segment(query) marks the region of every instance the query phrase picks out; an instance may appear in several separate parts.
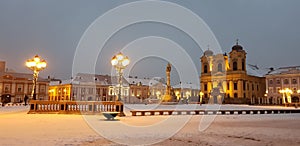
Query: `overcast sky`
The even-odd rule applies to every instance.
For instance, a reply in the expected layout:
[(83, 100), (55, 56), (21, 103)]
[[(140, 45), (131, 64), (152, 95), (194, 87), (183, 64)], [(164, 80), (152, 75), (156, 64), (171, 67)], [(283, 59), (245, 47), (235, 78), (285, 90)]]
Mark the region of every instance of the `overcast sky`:
[[(7, 62), (7, 67), (18, 72), (30, 72), (24, 65), (25, 60), (31, 58), (36, 54), (38, 54), (48, 61), (48, 67), (40, 74), (45, 77), (49, 75), (53, 77), (66, 79), (72, 77), (72, 68), (75, 51), (80, 40), (87, 28), (100, 16), (111, 9), (132, 1), (117, 0), (17, 0), (0, 0), (0, 59)], [(217, 39), (221, 47), (223, 52), (229, 52), (237, 39), (247, 52), (247, 63), (255, 64), (262, 68), (300, 65), (300, 17), (300, 0), (294, 0), (204, 0), (171, 0), (170, 2), (176, 3), (190, 10), (204, 20)], [(157, 36), (169, 39), (179, 44), (189, 55), (197, 68), (199, 76), (200, 63), (199, 59), (207, 48), (199, 48), (199, 45), (190, 36), (179, 29), (166, 24), (154, 22), (144, 22), (127, 26), (117, 32), (110, 37), (101, 51), (97, 60), (96, 73), (101, 74), (110, 74), (111, 69), (110, 62), (110, 58), (117, 52), (133, 41), (140, 38), (150, 36)], [(153, 56), (142, 59), (136, 63), (130, 71), (130, 75), (135, 76), (144, 77), (165, 76), (164, 72), (166, 63), (166, 59)], [(175, 78), (180, 74), (174, 69)], [(127, 54), (129, 57), (138, 54)], [(136, 12), (143, 15), (143, 11)], [(181, 19), (179, 14), (178, 19), (179, 22)], [(211, 44), (201, 44), (206, 46)], [(186, 22), (187, 25), (191, 22)], [(192, 78), (190, 82), (194, 81)]]

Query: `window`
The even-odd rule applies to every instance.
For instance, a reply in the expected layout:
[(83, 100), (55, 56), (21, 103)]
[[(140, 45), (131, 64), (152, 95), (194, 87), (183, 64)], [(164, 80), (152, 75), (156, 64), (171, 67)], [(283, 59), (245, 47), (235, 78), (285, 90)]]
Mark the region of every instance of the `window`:
[(23, 85), (19, 84), (17, 86), (17, 92), (20, 92), (18, 93), (23, 92)]
[(259, 85), (257, 85), (257, 91), (259, 91)]
[(288, 79), (284, 79), (284, 84), (289, 84), (289, 80)]
[(5, 84), (4, 87), (4, 91), (5, 93), (9, 93), (10, 91), (10, 85), (9, 84)]
[(218, 65), (218, 72), (222, 72), (223, 71), (222, 66), (222, 64), (220, 62)]
[(277, 79), (276, 82), (276, 84), (280, 84), (280, 79)]
[(85, 94), (85, 88), (81, 88), (81, 94)]
[(254, 84), (252, 84), (252, 91), (254, 91)]
[(297, 88), (293, 88), (293, 92), (296, 93), (297, 93)]
[(227, 90), (230, 90), (230, 85), (228, 81), (227, 84)]
[(271, 85), (273, 84), (273, 80), (271, 78), (269, 81), (270, 86)]
[(243, 81), (243, 90), (246, 90), (246, 81)]
[(269, 93), (273, 93), (273, 87), (269, 87), (268, 92)]
[(233, 63), (233, 70), (236, 71), (237, 69), (237, 62), (235, 60)]
[(236, 93), (234, 93), (234, 98), (237, 98), (238, 96), (238, 94)]
[(297, 84), (297, 79), (292, 79), (292, 84)]
[(208, 67), (205, 63), (204, 68), (204, 73), (207, 73), (208, 71)]
[(40, 85), (40, 91), (41, 93), (45, 93), (46, 89), (45, 85)]
[(244, 72), (245, 68), (245, 62), (243, 58), (242, 63), (242, 69)]
[(207, 84), (204, 84), (204, 91), (207, 91)]
[(234, 90), (238, 90), (237, 83), (234, 83)]

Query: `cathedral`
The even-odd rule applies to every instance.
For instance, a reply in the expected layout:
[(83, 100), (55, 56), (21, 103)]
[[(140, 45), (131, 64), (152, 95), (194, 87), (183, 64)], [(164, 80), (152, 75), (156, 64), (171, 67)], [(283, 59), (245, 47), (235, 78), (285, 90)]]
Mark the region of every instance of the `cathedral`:
[(208, 49), (204, 53), (200, 59), (202, 67), (201, 68), (201, 74), (200, 79), (201, 91), (203, 94), (202, 101), (206, 103), (217, 104), (254, 104), (258, 103), (258, 99), (263, 98), (266, 90), (265, 83), (265, 79), (263, 71), (254, 65), (247, 64), (246, 59), (247, 53), (238, 42), (233, 46), (228, 56), (226, 53), (222, 54), (214, 54), (214, 52)]

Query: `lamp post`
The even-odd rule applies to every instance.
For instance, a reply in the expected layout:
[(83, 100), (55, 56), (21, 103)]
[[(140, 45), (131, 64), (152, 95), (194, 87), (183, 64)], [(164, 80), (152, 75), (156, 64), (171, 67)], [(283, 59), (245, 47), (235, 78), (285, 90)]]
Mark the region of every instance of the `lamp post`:
[(201, 90), (200, 92), (200, 106), (202, 103), (203, 98), (202, 100), (204, 94)]
[(121, 91), (122, 81), (123, 71), (128, 65), (130, 61), (127, 56), (124, 56), (121, 52), (116, 55), (112, 57), (111, 62), (112, 66), (117, 70), (118, 76), (118, 94), (117, 101), (121, 101)]
[(41, 70), (45, 69), (45, 68), (47, 65), (46, 61), (43, 59), (42, 59), (37, 55), (35, 55), (34, 58), (30, 59), (29, 58), (26, 62), (26, 66), (33, 71), (33, 81), (32, 98), (34, 100), (36, 100), (36, 87), (37, 83), (38, 75)]
[[(286, 102), (291, 103), (291, 100), (290, 95), (293, 93), (292, 90), (288, 89), (290, 88), (286, 88), (283, 90), (279, 90), (279, 92), (283, 94), (282, 99), (283, 99), (282, 102), (284, 104), (286, 104)], [(287, 97), (287, 102), (286, 100)]]

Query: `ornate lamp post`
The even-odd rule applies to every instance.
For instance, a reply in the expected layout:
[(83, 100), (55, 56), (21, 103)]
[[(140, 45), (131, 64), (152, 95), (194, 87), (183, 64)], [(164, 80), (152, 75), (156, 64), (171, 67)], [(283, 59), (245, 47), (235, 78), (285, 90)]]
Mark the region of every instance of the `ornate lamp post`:
[(200, 101), (199, 99), (200, 102), (200, 106), (202, 104), (203, 96), (204, 94), (201, 90), (199, 94), (200, 94)]
[(121, 101), (121, 92), (122, 82), (123, 70), (127, 67), (130, 62), (130, 61), (127, 56), (124, 56), (121, 52), (116, 55), (112, 57), (111, 62), (112, 66), (117, 70), (118, 74), (118, 94), (117, 101)]
[(32, 99), (35, 100), (36, 100), (36, 87), (39, 71), (44, 70), (47, 65), (46, 61), (42, 59), (37, 55), (35, 55), (33, 59), (28, 59), (26, 62), (26, 66), (33, 71), (33, 82)]
[[(291, 103), (291, 100), (290, 95), (293, 93), (292, 90), (291, 90), (288, 88), (287, 88), (283, 90), (279, 90), (279, 92), (283, 94), (283, 98), (282, 96), (283, 101), (282, 99), (283, 104), (286, 104), (286, 102)], [(286, 100), (287, 97), (287, 102)]]

